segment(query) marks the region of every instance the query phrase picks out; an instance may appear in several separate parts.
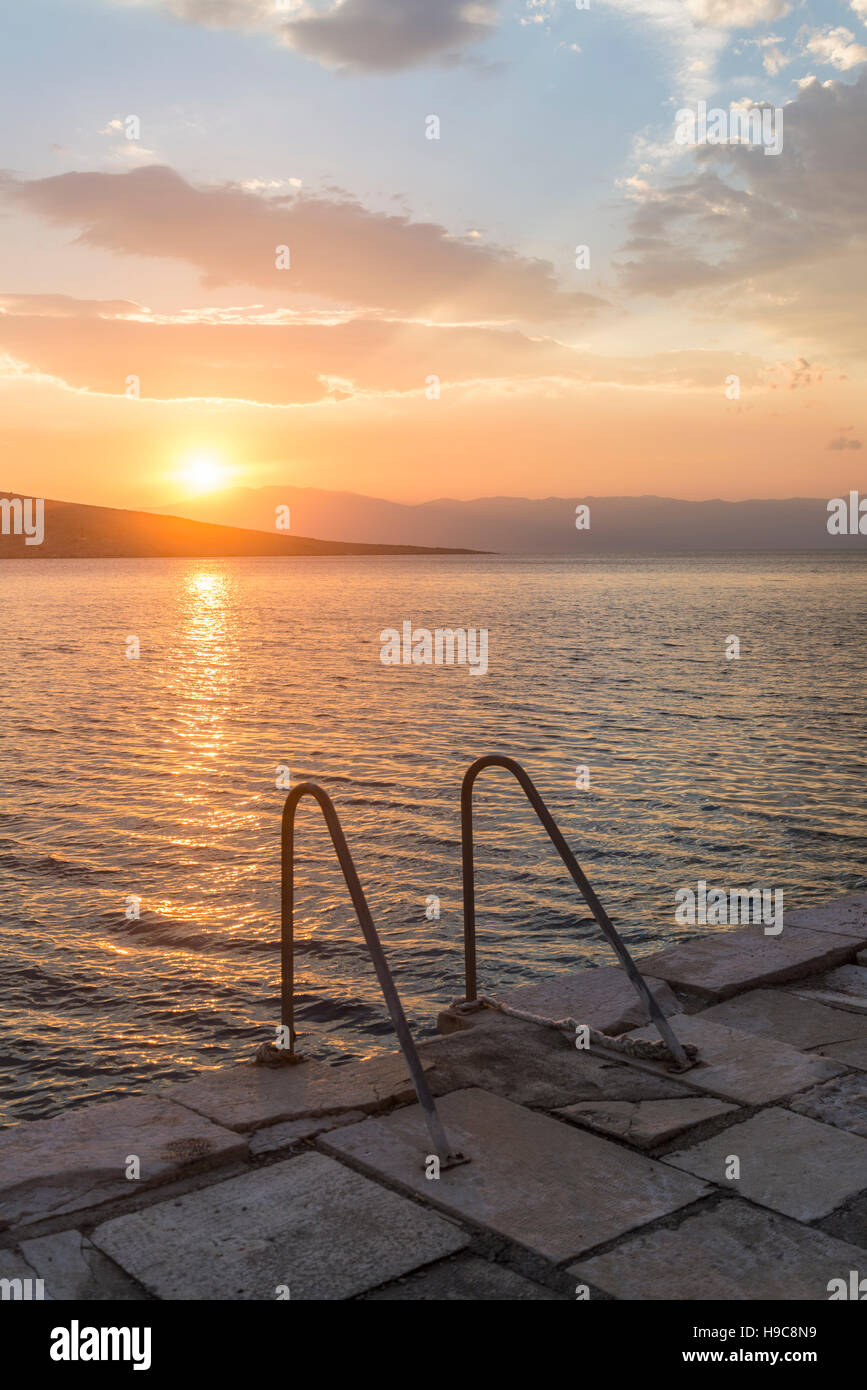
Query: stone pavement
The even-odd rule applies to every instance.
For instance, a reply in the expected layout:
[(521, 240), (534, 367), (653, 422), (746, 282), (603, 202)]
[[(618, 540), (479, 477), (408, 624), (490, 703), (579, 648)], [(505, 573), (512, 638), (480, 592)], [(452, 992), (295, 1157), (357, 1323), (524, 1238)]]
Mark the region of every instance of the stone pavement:
[[(829, 1281), (867, 1271), (867, 894), (788, 915), (780, 937), (765, 936), (760, 928), (705, 931), (639, 962), (678, 1037), (699, 1047), (698, 1065), (679, 1075), (653, 1060), (630, 1064), (577, 1048), (562, 1033), (486, 1010), (442, 1012), (439, 1037), (419, 1049), (450, 1140), (470, 1161), (438, 1172), (402, 1056), (396, 1053), (338, 1067), (315, 1063), (274, 1070), (246, 1063), (120, 1101), (89, 1105), (0, 1132), (0, 1279), (4, 1297), (28, 1296), (28, 1280), (43, 1280), (46, 1298), (82, 1300), (401, 1300), (730, 1299), (827, 1300)], [(509, 993), (509, 1004), (548, 1017), (570, 1016), (606, 1033), (655, 1038), (620, 967), (602, 967), (540, 980)]]

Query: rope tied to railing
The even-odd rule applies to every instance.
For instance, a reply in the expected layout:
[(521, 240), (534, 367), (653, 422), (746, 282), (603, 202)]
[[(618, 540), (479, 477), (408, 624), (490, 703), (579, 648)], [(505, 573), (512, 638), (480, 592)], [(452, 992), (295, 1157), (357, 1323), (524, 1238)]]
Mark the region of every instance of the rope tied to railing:
[[(678, 1072), (686, 1070), (663, 1041), (633, 1038), (624, 1035), (610, 1036), (573, 1018), (552, 1019), (510, 1006), (489, 997), (482, 996), (474, 1002), (516, 1019), (559, 1031), (574, 1041), (579, 1028), (586, 1028), (588, 1041), (592, 1048), (621, 1054), (626, 1058), (661, 1063)], [(695, 1065), (698, 1058), (698, 1048), (692, 1044), (680, 1043), (690, 1068)]]

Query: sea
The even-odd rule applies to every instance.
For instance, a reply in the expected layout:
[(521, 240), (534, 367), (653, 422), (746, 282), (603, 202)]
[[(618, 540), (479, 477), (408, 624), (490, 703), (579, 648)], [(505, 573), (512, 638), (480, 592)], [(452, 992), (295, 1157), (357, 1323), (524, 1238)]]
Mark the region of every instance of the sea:
[[(634, 957), (711, 929), (676, 921), (676, 893), (690, 887), (783, 889), (786, 911), (867, 887), (865, 696), (867, 562), (854, 554), (525, 557), (484, 556), (0, 561), (0, 1125), (47, 1116), (71, 1105), (129, 1095), (250, 1058), (279, 1025), (280, 821), (288, 784), (313, 780), (333, 797), (411, 1028), (418, 1040), (434, 1034), (437, 1012), (463, 994), (460, 789), (464, 769), (481, 754), (506, 753), (525, 766)], [(486, 769), (475, 786), (479, 987), (487, 995), (615, 958), (515, 780), (505, 770)], [(296, 854), (296, 1025), (302, 1054), (339, 1063), (396, 1048), (392, 1025), (318, 805), (305, 799), (298, 810)], [(383, 664), (384, 631), (422, 628), (486, 631), (487, 671), (460, 664)]]

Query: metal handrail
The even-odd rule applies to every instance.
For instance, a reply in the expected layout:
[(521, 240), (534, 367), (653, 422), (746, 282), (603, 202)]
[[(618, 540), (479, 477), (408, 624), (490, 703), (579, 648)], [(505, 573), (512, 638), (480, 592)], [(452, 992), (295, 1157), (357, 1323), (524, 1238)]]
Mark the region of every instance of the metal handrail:
[(462, 1156), (451, 1151), (398, 995), (334, 804), (325, 790), (315, 783), (305, 782), (292, 787), (284, 805), (281, 824), (281, 1023), (288, 1031), (290, 1056), (295, 1057), (294, 1000), (294, 830), (296, 809), (301, 799), (306, 795), (314, 798), (320, 805), (399, 1041), (435, 1150), (442, 1163), (462, 1161)]
[(502, 766), (513, 775), (519, 783), (606, 938), (613, 948), (665, 1044), (683, 1070), (692, 1065), (604, 909), (527, 772), (516, 760), (503, 755), (486, 755), (473, 762), (464, 774), (461, 791), (462, 854), (466, 998), (467, 1003), (477, 1000), (474, 851), (473, 846), (472, 795), (475, 780), (486, 767)]

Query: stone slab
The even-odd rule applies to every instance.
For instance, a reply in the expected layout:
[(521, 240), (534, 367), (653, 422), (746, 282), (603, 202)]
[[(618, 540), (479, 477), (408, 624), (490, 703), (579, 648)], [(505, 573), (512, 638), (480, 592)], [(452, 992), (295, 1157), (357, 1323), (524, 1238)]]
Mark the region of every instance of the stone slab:
[(818, 1228), (839, 1239), (863, 1248), (865, 1252), (861, 1267), (862, 1271), (867, 1264), (867, 1191), (818, 1223)]
[[(845, 965), (832, 970), (814, 979), (808, 979), (801, 983), (788, 986), (788, 990), (802, 998), (815, 1000), (837, 1009), (865, 1016), (867, 1012), (867, 969), (859, 965)], [(867, 1017), (863, 1025), (867, 1030)]]
[(309, 1140), (330, 1129), (361, 1121), (366, 1117), (362, 1110), (354, 1110), (331, 1116), (313, 1117), (281, 1123), (254, 1131), (249, 1137), (250, 1156), (257, 1157), (278, 1152), (302, 1141)]
[(581, 1102), (557, 1110), (557, 1115), (644, 1149), (669, 1141), (707, 1121), (724, 1115), (737, 1113), (738, 1108), (712, 1098), (692, 1096), (684, 1099), (639, 1101)]
[[(762, 1111), (750, 1119), (688, 1149), (669, 1154), (663, 1162), (716, 1183), (761, 1206), (768, 1207), (800, 1221), (809, 1222), (825, 1216), (867, 1187), (867, 1140), (779, 1107)], [(725, 1178), (727, 1158), (732, 1154), (740, 1160), (740, 1176), (736, 1181)]]
[(398, 1052), (340, 1066), (311, 1061), (290, 1067), (273, 1068), (250, 1063), (205, 1073), (191, 1081), (162, 1088), (160, 1095), (241, 1133), (279, 1122), (355, 1109), (370, 1112), (389, 1104), (409, 1101), (416, 1097), (403, 1056)]
[(856, 955), (856, 963), (862, 966), (867, 966), (867, 950), (861, 950)]
[(361, 1296), (361, 1301), (564, 1301), (570, 1296), (555, 1292), (499, 1264), (464, 1253), (408, 1276), (385, 1288)]
[(69, 1230), (20, 1242), (22, 1253), (45, 1282), (47, 1296), (60, 1301), (108, 1301), (141, 1299), (142, 1295), (122, 1272), (78, 1231)]
[[(791, 1099), (788, 1104), (790, 1109), (808, 1117), (846, 1130), (867, 1139), (867, 1085), (862, 1075), (850, 1072), (822, 1084)], [(867, 1188), (867, 1173), (863, 1184)]]
[[(648, 1013), (623, 969), (615, 965), (588, 969), (545, 979), (501, 994), (499, 1002), (550, 1019), (572, 1018), (609, 1035), (617, 1035), (648, 1022)], [(665, 1015), (679, 1012), (681, 1006), (665, 981), (647, 980), (648, 985)]]
[(855, 942), (852, 936), (802, 930), (787, 924), (778, 936), (766, 936), (761, 927), (749, 927), (736, 930), (705, 928), (708, 935), (637, 960), (636, 964), (643, 974), (664, 980), (674, 987), (717, 1002), (749, 989), (793, 979), (844, 963), (853, 954)]
[[(14, 1280), (30, 1281), (29, 1286), (23, 1283), (20, 1290), (13, 1285), (0, 1287), (0, 1301), (17, 1301), (20, 1295), (21, 1301), (35, 1301), (38, 1297), (38, 1291), (34, 1283), (39, 1277), (38, 1271), (24, 1259), (20, 1253), (12, 1249), (0, 1249), (0, 1280), (16, 1281)], [(51, 1296), (47, 1288), (43, 1287), (42, 1292), (44, 1299), (49, 1300)], [(7, 1293), (2, 1292), (5, 1287)]]
[(867, 946), (867, 893), (856, 893), (817, 907), (808, 907), (785, 912), (784, 936), (789, 926), (806, 928), (812, 931), (848, 936), (855, 941), (856, 945)]
[(476, 1088), (446, 1095), (438, 1105), (450, 1142), (471, 1159), (470, 1163), (444, 1170), (436, 1181), (424, 1178), (424, 1158), (431, 1148), (418, 1105), (321, 1136), (317, 1145), (424, 1198), (446, 1212), (494, 1232), (553, 1261), (563, 1261), (698, 1199), (709, 1190), (703, 1182), (671, 1183), (665, 1175), (667, 1166)]
[[(48, 1120), (25, 1122), (0, 1134), (0, 1217), (11, 1224), (77, 1211), (132, 1194), (183, 1175), (247, 1157), (246, 1140), (179, 1105), (154, 1096), (142, 1096), (68, 1110)], [(125, 1177), (126, 1160), (131, 1154), (139, 1157), (141, 1178), (134, 1180)]]
[(742, 1031), (779, 1039), (798, 1049), (806, 1049), (867, 1035), (867, 1020), (862, 1021), (849, 1014), (827, 1007), (813, 998), (803, 996), (796, 984), (782, 989), (761, 989), (742, 994), (705, 1010), (700, 1014), (703, 1019)]
[(376, 1184), (322, 1154), (311, 1152), (104, 1223), (93, 1234), (93, 1242), (155, 1295), (165, 1300), (277, 1300), (280, 1287), (287, 1287), (292, 1301), (347, 1299), (466, 1247), (469, 1238), (452, 1222)]
[(670, 1077), (650, 1075), (575, 1048), (568, 1038), (558, 1032), (488, 1012), (484, 1024), (425, 1043), (419, 1050), (424, 1059), (435, 1063), (429, 1079), (435, 1096), (475, 1086), (523, 1105), (549, 1109), (586, 1099), (656, 1099), (681, 1097), (690, 1093)]
[(818, 1049), (820, 1054), (837, 1063), (867, 1071), (867, 1039), (862, 1038), (842, 1043), (829, 1045)]
[[(840, 1073), (840, 1064), (824, 1057), (803, 1053), (781, 1041), (729, 1028), (707, 1019), (705, 1014), (675, 1016), (670, 1021), (680, 1042), (694, 1044), (699, 1050), (699, 1064), (680, 1076), (685, 1084), (723, 1099), (736, 1101), (748, 1105), (767, 1104), (806, 1089)], [(630, 1036), (655, 1040), (655, 1030), (643, 1029)]]
[(814, 1229), (804, 1227), (781, 1216), (752, 1207), (742, 1200), (734, 1199), (686, 1218), (675, 1230), (662, 1229), (631, 1237), (613, 1250), (570, 1267), (569, 1274), (621, 1300), (765, 1300), (794, 1301), (827, 1299), (829, 1280), (846, 1276), (851, 1268), (865, 1268), (867, 1252)]

